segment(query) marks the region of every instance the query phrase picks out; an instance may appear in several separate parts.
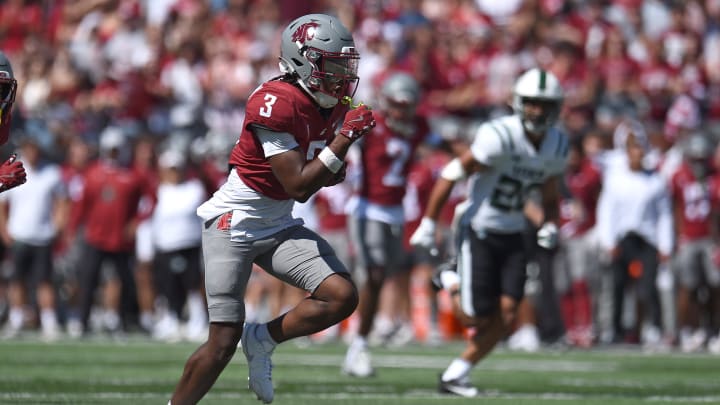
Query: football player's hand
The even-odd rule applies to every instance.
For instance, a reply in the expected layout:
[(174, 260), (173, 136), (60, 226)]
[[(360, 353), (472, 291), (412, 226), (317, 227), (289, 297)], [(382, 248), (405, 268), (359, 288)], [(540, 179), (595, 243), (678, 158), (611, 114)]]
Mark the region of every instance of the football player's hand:
[(26, 172), (22, 162), (15, 160), (17, 156), (13, 155), (0, 166), (0, 193), (18, 186), (26, 182)]
[(422, 247), (431, 251), (436, 250), (436, 230), (437, 226), (435, 221), (427, 217), (423, 217), (419, 225), (415, 231), (411, 236), (409, 241), (412, 246)]
[(344, 136), (354, 141), (360, 138), (369, 132), (376, 124), (375, 120), (371, 111), (366, 105), (360, 104), (358, 107), (350, 110), (346, 113), (344, 122), (339, 132)]
[(538, 245), (546, 249), (552, 249), (556, 247), (558, 243), (558, 230), (557, 226), (553, 223), (548, 222), (544, 224), (537, 232), (537, 241)]
[(340, 183), (344, 181), (346, 177), (346, 170), (347, 164), (343, 164), (343, 165), (340, 170), (336, 173), (334, 175), (328, 182), (325, 187), (333, 186)]

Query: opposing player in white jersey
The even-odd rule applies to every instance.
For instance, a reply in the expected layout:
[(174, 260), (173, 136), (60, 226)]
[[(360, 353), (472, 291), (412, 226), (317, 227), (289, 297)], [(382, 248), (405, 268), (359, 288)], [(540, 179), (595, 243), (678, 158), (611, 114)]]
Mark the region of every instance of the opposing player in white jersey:
[(467, 208), (458, 223), (458, 260), (456, 272), (441, 273), (442, 284), (453, 296), (458, 318), (467, 326), (476, 328), (463, 352), (440, 376), (439, 388), (441, 392), (470, 397), (478, 395), (478, 390), (468, 382), (470, 371), (506, 334), (512, 325), (524, 291), (526, 258), (523, 235), (527, 223), (523, 210), (530, 195), (540, 190), (545, 214), (538, 233), (538, 243), (550, 247), (556, 239), (557, 229), (556, 225), (560, 176), (564, 170), (569, 139), (555, 126), (564, 95), (556, 77), (541, 69), (530, 69), (517, 80), (512, 94), (514, 114), (489, 121), (479, 128), (469, 149), (446, 165), (434, 186), (422, 222), (411, 238), (411, 244), (434, 249), (437, 217), (455, 182), (469, 175)]

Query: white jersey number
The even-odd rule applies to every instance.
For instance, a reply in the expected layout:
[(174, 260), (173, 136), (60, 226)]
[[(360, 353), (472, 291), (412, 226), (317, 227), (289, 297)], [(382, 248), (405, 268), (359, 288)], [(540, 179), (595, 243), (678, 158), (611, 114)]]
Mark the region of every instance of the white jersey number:
[(397, 138), (390, 138), (386, 145), (386, 154), (394, 159), (387, 173), (383, 176), (382, 181), (383, 185), (390, 187), (397, 187), (405, 185), (406, 177), (403, 173), (403, 170), (411, 154), (411, 148), (408, 142)]
[(694, 183), (689, 185), (683, 189), (683, 196), (685, 201), (684, 214), (688, 220), (697, 221), (705, 220), (711, 214), (711, 206), (706, 188), (702, 183)]
[(263, 117), (271, 117), (273, 104), (277, 101), (277, 97), (269, 93), (264, 96), (265, 104), (265, 106), (260, 108), (259, 115)]

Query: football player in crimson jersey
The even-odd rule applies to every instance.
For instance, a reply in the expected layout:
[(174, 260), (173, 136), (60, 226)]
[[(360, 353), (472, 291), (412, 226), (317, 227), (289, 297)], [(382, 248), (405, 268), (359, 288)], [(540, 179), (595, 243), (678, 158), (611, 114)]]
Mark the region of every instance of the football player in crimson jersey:
[[(673, 203), (676, 228), (677, 249), (672, 264), (678, 283), (676, 299), (680, 349), (684, 352), (692, 352), (701, 349), (707, 337), (707, 332), (699, 321), (705, 314), (710, 321), (717, 319), (718, 297), (720, 297), (720, 271), (715, 257), (717, 253), (717, 241), (712, 240), (715, 233), (712, 229), (716, 222), (720, 190), (716, 179), (710, 172), (709, 158), (712, 152), (710, 143), (703, 134), (698, 133), (690, 136), (684, 147), (684, 158), (679, 168), (671, 178), (670, 187)], [(698, 289), (705, 286), (710, 296), (709, 304), (716, 307), (711, 309), (706, 315), (702, 305), (696, 299)]]
[[(4, 53), (0, 50), (0, 145), (4, 145), (8, 140), (10, 135), (11, 119), (11, 112), (17, 90), (17, 82), (14, 76), (10, 61)], [(26, 173), (24, 168), (22, 162), (16, 160), (14, 155), (0, 165), (0, 192), (13, 188), (26, 182)]]
[(592, 320), (592, 305), (600, 287), (598, 253), (598, 248), (594, 230), (596, 205), (602, 185), (602, 174), (585, 154), (581, 138), (570, 144), (567, 169), (565, 173), (559, 212), (560, 237), (561, 241), (555, 258), (556, 276), (563, 280), (561, 295), (561, 308), (569, 342), (580, 347), (591, 346), (593, 337)]
[[(341, 321), (355, 310), (358, 300), (357, 290), (346, 269), (325, 240), (304, 226), (302, 218), (293, 218), (291, 214), (295, 201), (304, 202), (321, 188), (336, 184), (344, 179), (344, 159), (350, 145), (376, 126), (371, 111), (363, 105), (348, 109), (357, 80), (357, 64), (359, 57), (351, 34), (336, 17), (320, 14), (310, 14), (291, 21), (281, 36), (280, 67), (283, 75), (263, 83), (248, 99), (245, 118), (239, 139), (231, 152), (229, 180), (196, 211), (203, 220), (202, 248), (205, 265), (205, 281), (210, 324), (208, 340), (189, 359), (171, 400), (171, 404), (195, 404), (204, 396), (233, 356), (240, 341), (248, 363), (250, 388), (263, 403), (271, 403), (274, 397), (271, 375), (271, 355), (277, 344), (293, 338), (313, 334)], [(265, 324), (245, 323), (244, 294), (254, 263), (270, 274), (309, 293), (295, 308)]]
[(374, 131), (363, 139), (359, 145), (357, 158), (352, 161), (355, 169), (359, 170), (357, 192), (348, 208), (350, 215), (350, 234), (357, 256), (357, 269), (363, 273), (355, 276), (361, 281), (359, 311), (360, 323), (357, 335), (350, 344), (342, 368), (343, 372), (358, 377), (366, 377), (373, 374), (368, 352), (367, 337), (373, 327), (380, 294), (386, 276), (394, 274), (403, 269), (405, 255), (402, 243), (404, 220), (402, 201), (407, 187), (407, 177), (417, 148), (428, 132), (427, 123), (415, 113), (420, 99), (420, 88), (418, 82), (407, 73), (397, 72), (388, 76), (381, 85), (379, 101), (381, 105), (380, 112), (376, 118), (378, 124)]
[(537, 219), (539, 245), (550, 249), (556, 241), (560, 175), (564, 172), (568, 147), (567, 136), (554, 126), (558, 118), (563, 98), (562, 89), (555, 75), (540, 69), (531, 69), (519, 77), (513, 90), (513, 107), (515, 114), (494, 119), (480, 126), (469, 149), (446, 165), (432, 190), (424, 216), (410, 240), (413, 245), (435, 248), (437, 218), (455, 183), (470, 173), (468, 199), (459, 222), (459, 247), (457, 272), (444, 271), (440, 276), (443, 287), (453, 295), (458, 318), (466, 325), (476, 328), (464, 351), (440, 376), (439, 391), (470, 398), (479, 392), (469, 381), (470, 370), (503, 338), (515, 321), (518, 305), (523, 297), (527, 256), (523, 241), (527, 221), (523, 210), (530, 195), (541, 194), (544, 214)]

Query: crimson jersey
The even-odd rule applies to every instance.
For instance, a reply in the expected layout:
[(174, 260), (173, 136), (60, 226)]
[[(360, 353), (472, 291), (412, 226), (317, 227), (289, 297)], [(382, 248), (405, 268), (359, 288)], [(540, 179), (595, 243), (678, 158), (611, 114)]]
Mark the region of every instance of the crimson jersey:
[(671, 192), (675, 209), (678, 227), (677, 233), (679, 241), (690, 241), (710, 236), (711, 216), (712, 210), (717, 200), (718, 188), (718, 181), (698, 181), (689, 166), (683, 162), (680, 167), (671, 178)]
[(148, 192), (144, 180), (134, 171), (124, 168), (111, 165), (101, 161), (88, 168), (86, 173), (84, 185), (77, 209), (78, 217), (72, 218), (71, 229), (75, 230), (83, 223), (85, 227), (85, 238), (88, 244), (98, 249), (111, 252), (123, 252), (132, 251), (133, 241), (127, 234), (127, 228), (130, 223), (137, 220), (139, 202), (142, 196)]
[(265, 157), (262, 146), (251, 130), (252, 126), (258, 126), (272, 131), (292, 134), (308, 161), (312, 160), (316, 155), (334, 136), (336, 129), (341, 123), (348, 108), (340, 104), (330, 111), (330, 115), (326, 117), (318, 107), (303, 90), (290, 83), (278, 80), (263, 83), (248, 99), (243, 127), (238, 141), (232, 151), (229, 161), (230, 165), (234, 166), (240, 179), (249, 187), (255, 191), (276, 200), (291, 199), (275, 176), (269, 163)]
[(598, 198), (602, 187), (602, 177), (600, 172), (592, 163), (589, 159), (585, 159), (577, 172), (573, 172), (567, 171), (565, 175), (564, 192), (560, 200), (560, 227), (563, 237), (571, 238), (583, 234), (594, 226), (596, 221), (596, 210)]
[(319, 222), (319, 229), (322, 231), (336, 231), (346, 229), (347, 221), (347, 216), (345, 212), (345, 207), (351, 195), (351, 189), (344, 183), (340, 183), (331, 187), (325, 187), (320, 189), (316, 195), (315, 203), (315, 207), (317, 211)]
[(375, 114), (376, 127), (362, 139), (362, 149), (359, 168), (362, 172), (362, 184), (360, 185), (359, 196), (365, 198), (371, 203), (388, 206), (395, 206), (401, 204), (406, 191), (406, 179), (418, 145), (423, 141), (428, 132), (428, 126), (425, 120), (419, 117), (415, 121), (416, 130), (410, 138), (396, 134), (387, 127), (384, 115)]

